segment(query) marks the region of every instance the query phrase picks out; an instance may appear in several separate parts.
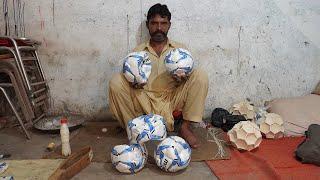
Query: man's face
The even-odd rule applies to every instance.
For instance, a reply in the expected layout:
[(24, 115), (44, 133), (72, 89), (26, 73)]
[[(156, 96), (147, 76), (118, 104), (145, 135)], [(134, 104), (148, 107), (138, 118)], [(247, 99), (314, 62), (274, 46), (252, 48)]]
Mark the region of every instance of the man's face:
[(158, 42), (162, 42), (166, 40), (167, 38), (167, 34), (169, 30), (171, 24), (169, 21), (167, 17), (162, 17), (158, 14), (149, 20), (149, 21), (147, 25), (148, 30), (151, 37), (152, 41)]

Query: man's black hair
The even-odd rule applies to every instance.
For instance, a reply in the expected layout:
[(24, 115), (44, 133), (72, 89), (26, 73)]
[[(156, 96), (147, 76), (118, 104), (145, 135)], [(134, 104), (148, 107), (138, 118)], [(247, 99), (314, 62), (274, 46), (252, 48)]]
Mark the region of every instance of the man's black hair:
[(147, 22), (156, 15), (159, 14), (162, 18), (167, 17), (170, 23), (171, 18), (171, 14), (169, 10), (165, 4), (161, 5), (162, 4), (158, 3), (156, 4), (151, 7), (150, 8), (147, 15)]

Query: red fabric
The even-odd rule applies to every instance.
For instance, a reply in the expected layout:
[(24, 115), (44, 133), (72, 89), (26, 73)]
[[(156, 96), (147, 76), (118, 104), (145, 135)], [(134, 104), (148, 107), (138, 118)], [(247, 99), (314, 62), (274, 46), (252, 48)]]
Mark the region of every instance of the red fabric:
[(235, 149), (231, 149), (230, 153), (231, 159), (227, 160), (205, 161), (209, 167), (219, 179), (226, 179), (230, 180), (234, 179), (238, 180), (245, 179), (260, 179), (258, 180), (267, 179), (299, 179), (310, 180), (315, 179), (320, 180), (320, 167), (310, 164), (303, 164), (296, 160), (294, 156), (294, 152), (299, 144), (304, 140), (304, 137), (292, 137), (288, 138), (284, 138), (273, 140), (264, 139), (258, 148), (250, 152), (240, 152)]
[(175, 120), (181, 118), (182, 118), (182, 111), (175, 110), (175, 112), (174, 110), (172, 114)]

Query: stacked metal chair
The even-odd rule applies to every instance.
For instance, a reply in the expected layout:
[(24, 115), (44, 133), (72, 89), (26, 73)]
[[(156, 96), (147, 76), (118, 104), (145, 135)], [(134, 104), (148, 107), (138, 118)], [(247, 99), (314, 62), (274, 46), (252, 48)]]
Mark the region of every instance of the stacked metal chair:
[[(29, 139), (30, 137), (24, 125), (31, 126), (46, 115), (49, 105), (49, 89), (47, 83), (37, 52), (37, 47), (41, 44), (38, 42), (30, 39), (22, 38), (0, 37), (0, 75), (3, 77), (0, 82), (0, 87), (11, 108), (23, 129)], [(13, 88), (15, 97), (9, 97), (6, 90), (9, 88)], [(16, 104), (12, 103), (12, 99), (17, 99)], [(23, 116), (23, 118), (19, 115), (19, 111)]]

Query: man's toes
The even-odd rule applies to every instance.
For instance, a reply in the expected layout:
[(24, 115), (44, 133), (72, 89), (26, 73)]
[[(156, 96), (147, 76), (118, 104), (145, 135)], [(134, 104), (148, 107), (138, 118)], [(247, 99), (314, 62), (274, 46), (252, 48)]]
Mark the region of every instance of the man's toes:
[(193, 148), (196, 149), (201, 145), (197, 143), (190, 146)]
[(186, 130), (182, 130), (180, 133), (180, 136), (187, 141), (189, 145), (193, 148), (198, 148), (199, 146), (199, 144), (196, 138), (192, 132), (193, 131), (188, 130), (184, 129)]

